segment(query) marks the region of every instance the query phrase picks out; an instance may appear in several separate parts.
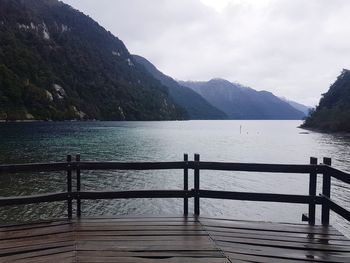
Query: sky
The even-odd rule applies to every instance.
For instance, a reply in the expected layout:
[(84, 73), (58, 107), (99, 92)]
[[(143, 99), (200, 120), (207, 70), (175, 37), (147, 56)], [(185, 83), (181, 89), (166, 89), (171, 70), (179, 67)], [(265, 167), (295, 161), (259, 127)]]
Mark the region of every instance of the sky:
[(272, 91), (275, 95), (285, 97), (310, 106), (316, 106), (323, 92), (324, 94), (344, 68), (350, 69), (350, 1), (346, 0), (83, 0), (62, 0), (66, 3), (88, 15), (124, 42), (130, 53), (141, 55), (149, 60), (164, 73), (178, 80), (208, 80), (214, 78), (222, 78), (261, 90)]

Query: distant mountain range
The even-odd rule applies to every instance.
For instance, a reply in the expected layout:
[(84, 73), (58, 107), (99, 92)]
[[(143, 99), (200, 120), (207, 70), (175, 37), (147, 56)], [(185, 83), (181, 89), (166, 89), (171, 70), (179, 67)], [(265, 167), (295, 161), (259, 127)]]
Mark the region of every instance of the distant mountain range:
[(150, 73), (164, 85), (167, 87), (170, 95), (179, 106), (186, 110), (189, 115), (190, 119), (226, 119), (228, 118), (226, 114), (213, 106), (200, 95), (189, 88), (181, 85), (175, 80), (159, 71), (153, 64), (146, 59), (140, 56), (134, 55), (134, 60), (143, 65)]
[(58, 0), (0, 0), (0, 120), (120, 120), (173, 120), (196, 119), (300, 119), (304, 117), (303, 109), (290, 101), (286, 102), (266, 91), (259, 91), (220, 79), (214, 79), (207, 82), (178, 82), (162, 73), (150, 62), (144, 58), (136, 55), (131, 55), (121, 40), (114, 36), (89, 17)]
[(306, 115), (307, 117), (312, 109), (312, 107), (308, 106), (306, 106), (297, 102), (290, 100), (286, 99), (288, 98), (280, 97), (281, 100), (286, 102), (294, 108), (304, 113), (305, 117)]
[(223, 79), (213, 79), (207, 82), (191, 81), (177, 81), (159, 71), (153, 64), (146, 59), (140, 56), (134, 55), (134, 60), (141, 64), (157, 79), (168, 88), (170, 95), (178, 105), (187, 111), (191, 119), (300, 119), (305, 118), (309, 111), (309, 107), (303, 105), (283, 98), (278, 98), (271, 93), (266, 91), (257, 91), (251, 88), (246, 87), (236, 83), (232, 83)]
[(200, 81), (196, 82), (190, 81), (180, 81), (179, 83), (183, 86), (189, 87), (199, 94), (210, 103), (225, 113), (229, 119), (301, 119), (305, 117), (304, 113), (298, 110), (286, 102), (277, 97), (270, 92), (264, 91), (257, 91), (253, 89), (236, 83), (232, 83), (223, 79), (213, 79), (209, 81)]
[(350, 132), (350, 70), (344, 69), (338, 77), (336, 81), (331, 85), (327, 93), (323, 94), (318, 106), (311, 113), (305, 121), (301, 127), (312, 129), (316, 129), (328, 132)]

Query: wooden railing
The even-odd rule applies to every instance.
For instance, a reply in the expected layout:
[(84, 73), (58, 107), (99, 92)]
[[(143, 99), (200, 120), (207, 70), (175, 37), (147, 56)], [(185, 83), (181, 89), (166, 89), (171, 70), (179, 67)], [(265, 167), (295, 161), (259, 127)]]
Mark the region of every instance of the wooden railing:
[[(331, 190), (331, 177), (350, 185), (350, 174), (331, 167), (331, 158), (324, 158), (322, 164), (318, 164), (317, 158), (310, 157), (310, 164), (268, 164), (246, 163), (212, 162), (201, 162), (199, 154), (194, 154), (194, 161), (188, 161), (188, 155), (184, 153), (184, 160), (179, 162), (82, 162), (78, 154), (73, 162), (71, 155), (67, 156), (67, 162), (0, 165), (0, 174), (6, 174), (32, 172), (67, 171), (67, 192), (51, 193), (27, 196), (0, 197), (0, 206), (5, 206), (40, 203), (44, 202), (67, 201), (68, 217), (73, 218), (73, 200), (76, 200), (76, 207), (77, 217), (81, 217), (81, 200), (145, 198), (184, 198), (184, 215), (188, 215), (188, 198), (194, 198), (194, 215), (200, 215), (200, 198), (208, 198), (253, 201), (275, 202), (309, 204), (308, 214), (304, 214), (302, 219), (311, 225), (315, 224), (316, 205), (322, 205), (321, 221), (323, 225), (329, 225), (330, 209), (350, 222), (350, 212), (335, 202), (330, 198)], [(203, 170), (259, 172), (268, 173), (296, 173), (309, 175), (309, 195), (263, 193), (222, 191), (217, 191), (200, 188), (200, 172)], [(85, 170), (183, 170), (183, 190), (163, 190), (107, 191), (92, 192), (81, 191), (81, 172)], [(188, 189), (188, 170), (194, 170), (194, 189)], [(322, 187), (322, 193), (317, 196), (317, 178), (319, 174), (323, 176)], [(73, 170), (76, 177), (76, 186), (73, 192)]]

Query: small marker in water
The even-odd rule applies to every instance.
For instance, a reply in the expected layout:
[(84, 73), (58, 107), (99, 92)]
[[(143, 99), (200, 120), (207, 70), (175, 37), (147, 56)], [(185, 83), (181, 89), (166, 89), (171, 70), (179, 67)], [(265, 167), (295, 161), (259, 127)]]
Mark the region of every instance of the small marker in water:
[(242, 125), (240, 125), (240, 135), (242, 130)]

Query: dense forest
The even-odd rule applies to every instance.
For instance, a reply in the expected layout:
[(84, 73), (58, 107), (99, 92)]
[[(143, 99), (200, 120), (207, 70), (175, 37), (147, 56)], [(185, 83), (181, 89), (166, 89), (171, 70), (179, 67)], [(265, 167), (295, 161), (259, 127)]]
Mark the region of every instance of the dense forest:
[(175, 104), (168, 93), (167, 87), (164, 86), (135, 61), (121, 41), (108, 32), (89, 17), (67, 5), (56, 0), (0, 0), (0, 120), (18, 120), (29, 119), (52, 120), (82, 119), (119, 120), (151, 120), (182, 119), (187, 118), (187, 113)]
[(323, 94), (318, 106), (313, 110), (303, 124), (302, 127), (316, 129), (325, 131), (336, 132), (350, 132), (350, 70), (344, 69), (338, 77), (336, 81), (330, 87), (327, 93)]

